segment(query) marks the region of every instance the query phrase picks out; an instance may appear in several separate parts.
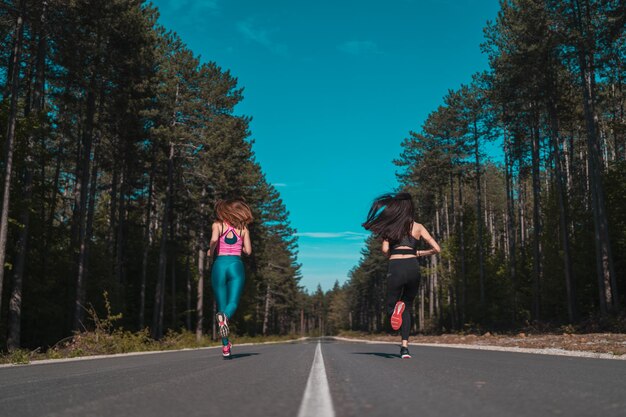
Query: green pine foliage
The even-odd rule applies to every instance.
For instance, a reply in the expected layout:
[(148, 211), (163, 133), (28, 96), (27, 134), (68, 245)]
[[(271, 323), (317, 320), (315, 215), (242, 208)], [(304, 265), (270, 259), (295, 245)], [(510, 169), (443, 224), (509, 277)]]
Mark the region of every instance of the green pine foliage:
[[(442, 245), (441, 255), (422, 260), (422, 289), (414, 306), (415, 331), (482, 331), (486, 329), (506, 330), (546, 323), (554, 328), (568, 323), (589, 330), (620, 328), (615, 320), (624, 320), (626, 277), (623, 255), (626, 249), (624, 236), (626, 143), (624, 110), (626, 103), (624, 61), (626, 54), (625, 9), (622, 1), (583, 1), (503, 0), (496, 21), (487, 23), (483, 50), (489, 57), (490, 69), (474, 76), (471, 84), (449, 91), (440, 107), (434, 110), (419, 129), (411, 132), (403, 142), (402, 155), (395, 161), (400, 188), (413, 194), (418, 218)], [(343, 298), (332, 292), (337, 305), (330, 305), (330, 316), (339, 330), (390, 331), (380, 310), (385, 289), (385, 263), (377, 242), (370, 238), (366, 251), (345, 285), (339, 289)], [(504, 161), (489, 161), (487, 149), (494, 140), (503, 150)], [(354, 318), (349, 324), (341, 320), (341, 315)]]
[[(238, 314), (232, 322), (234, 332), (242, 336), (304, 334), (320, 325), (312, 317), (310, 296), (301, 288), (295, 231), (289, 224), (288, 213), (276, 189), (269, 184), (255, 159), (249, 128), (250, 117), (237, 114), (234, 107), (243, 100), (243, 89), (234, 75), (214, 62), (202, 62), (176, 34), (157, 24), (158, 10), (148, 1), (134, 0), (52, 2), (39, 0), (4, 1), (0, 7), (0, 123), (4, 139), (9, 118), (11, 58), (17, 18), (23, 17), (24, 31), (19, 67), (18, 105), (4, 283), (0, 296), (0, 346), (13, 350), (23, 347), (44, 349), (78, 332), (90, 331), (82, 340), (91, 340), (101, 332), (110, 340), (125, 339), (132, 345), (139, 339), (148, 349), (157, 338), (166, 341), (194, 334), (199, 315), (204, 318), (201, 333), (215, 338), (208, 261), (199, 255), (207, 249), (215, 201), (241, 195), (252, 207), (256, 221), (251, 225), (254, 253), (246, 262), (247, 284)], [(103, 332), (96, 313), (116, 311), (114, 327)], [(204, 309), (196, 311), (199, 289), (203, 292)], [(108, 292), (106, 304), (101, 297)]]

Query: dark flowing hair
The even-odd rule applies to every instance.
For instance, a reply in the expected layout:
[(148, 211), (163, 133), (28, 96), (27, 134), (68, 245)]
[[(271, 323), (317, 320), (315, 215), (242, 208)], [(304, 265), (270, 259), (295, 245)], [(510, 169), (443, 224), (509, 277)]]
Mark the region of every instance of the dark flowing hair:
[(370, 209), (366, 220), (362, 225), (366, 230), (370, 230), (377, 236), (390, 241), (398, 241), (411, 233), (414, 220), (414, 206), (410, 194), (404, 192), (395, 194), (391, 193), (382, 195), (375, 199)]
[(215, 205), (215, 211), (217, 219), (239, 229), (243, 229), (254, 220), (250, 208), (243, 199), (237, 198), (239, 199), (218, 200)]

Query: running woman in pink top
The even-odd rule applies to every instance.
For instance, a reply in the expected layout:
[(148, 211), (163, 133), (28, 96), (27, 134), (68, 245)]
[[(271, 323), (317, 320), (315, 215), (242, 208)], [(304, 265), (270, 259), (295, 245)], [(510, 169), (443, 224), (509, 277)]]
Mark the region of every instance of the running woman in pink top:
[(228, 358), (231, 354), (231, 344), (228, 338), (229, 334), (228, 320), (233, 316), (237, 308), (245, 283), (245, 272), (241, 256), (242, 252), (249, 256), (252, 252), (250, 236), (247, 227), (253, 220), (249, 206), (241, 199), (219, 200), (215, 206), (215, 212), (217, 219), (212, 226), (212, 234), (208, 256), (215, 255), (211, 277), (218, 310), (216, 316), (223, 345), (223, 357)]

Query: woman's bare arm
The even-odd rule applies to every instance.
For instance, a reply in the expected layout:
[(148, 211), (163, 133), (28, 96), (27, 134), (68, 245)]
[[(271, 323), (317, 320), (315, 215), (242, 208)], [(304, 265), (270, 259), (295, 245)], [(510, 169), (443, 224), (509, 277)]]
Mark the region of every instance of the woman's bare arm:
[(246, 227), (245, 229), (243, 229), (244, 238), (243, 247), (243, 252), (247, 255), (251, 255), (252, 251), (251, 242), (249, 231)]
[(206, 254), (210, 257), (213, 254), (218, 242), (219, 238), (220, 230), (219, 225), (216, 221), (212, 226), (212, 234), (210, 242), (210, 247)]
[(431, 248), (430, 250), (418, 250), (416, 253), (418, 257), (423, 256), (428, 256), (442, 252), (439, 245), (423, 225), (416, 223), (420, 238), (421, 236), (424, 240)]
[(383, 240), (382, 245), (382, 251), (385, 256), (389, 256), (389, 241), (387, 240)]

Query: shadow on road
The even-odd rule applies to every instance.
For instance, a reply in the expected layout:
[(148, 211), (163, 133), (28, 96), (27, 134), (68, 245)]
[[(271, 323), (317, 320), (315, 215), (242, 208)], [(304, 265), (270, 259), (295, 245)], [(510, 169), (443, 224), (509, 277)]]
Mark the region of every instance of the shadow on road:
[(399, 359), (401, 355), (395, 354), (386, 353), (378, 352), (353, 352), (353, 354), (364, 355), (370, 355), (377, 356), (388, 359)]
[(237, 359), (250, 356), (255, 356), (260, 354), (258, 353), (242, 353), (238, 354), (231, 354), (229, 358), (230, 360), (235, 359)]

